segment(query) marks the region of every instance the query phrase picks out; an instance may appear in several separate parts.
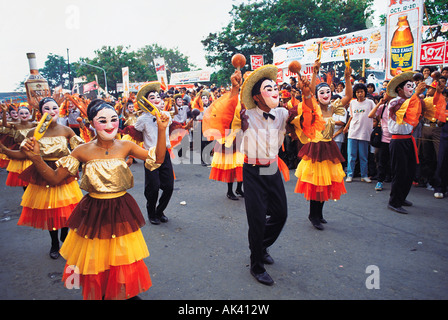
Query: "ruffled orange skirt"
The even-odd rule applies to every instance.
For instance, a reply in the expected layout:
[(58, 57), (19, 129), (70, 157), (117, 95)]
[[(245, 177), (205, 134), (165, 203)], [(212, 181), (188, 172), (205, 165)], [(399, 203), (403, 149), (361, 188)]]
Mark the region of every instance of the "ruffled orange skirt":
[[(53, 186), (45, 184), (45, 180), (38, 173), (33, 164), (20, 174), (20, 178), (24, 181), (29, 183), (22, 197), (21, 206), (23, 207), (21, 215), (18, 221), (18, 225), (29, 226), (39, 229), (48, 230), (56, 230), (67, 227), (67, 222), (73, 210), (81, 199), (83, 195), (76, 178), (72, 177), (67, 178), (58, 185)], [(51, 167), (55, 166), (54, 162), (47, 162)]]
[(132, 196), (127, 193), (120, 197), (109, 199), (99, 199), (93, 198), (89, 195), (84, 196), (75, 209), (68, 222), (69, 232), (59, 253), (67, 260), (63, 279), (65, 287), (70, 288), (76, 283), (83, 287), (83, 299), (87, 300), (98, 299), (127, 299), (149, 289), (152, 284), (149, 272), (143, 259), (150, 255), (140, 228), (144, 225), (145, 221), (137, 204)]
[(298, 179), (294, 192), (297, 193), (302, 193), (307, 200), (325, 201), (332, 200), (339, 200), (342, 194), (347, 193), (343, 179), (345, 176), (341, 162), (344, 160), (335, 142), (333, 141), (325, 142), (321, 142), (315, 143), (309, 143), (303, 146), (298, 156), (302, 158), (296, 170), (295, 175)]
[(30, 160), (26, 159), (27, 160), (22, 160), (10, 159), (6, 169), (8, 171), (8, 175), (5, 183), (7, 186), (14, 187), (23, 187), (28, 185), (28, 183), (20, 178), (19, 175), (29, 167), (32, 163)]
[(228, 183), (237, 182), (243, 182), (243, 171), (244, 155), (238, 151), (232, 152), (225, 152), (215, 151), (213, 155), (211, 166), (211, 170), (210, 174), (209, 179)]

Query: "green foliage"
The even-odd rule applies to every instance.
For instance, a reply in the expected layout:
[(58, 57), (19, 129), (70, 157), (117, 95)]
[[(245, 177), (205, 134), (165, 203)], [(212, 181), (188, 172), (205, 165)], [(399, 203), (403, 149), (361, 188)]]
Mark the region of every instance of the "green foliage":
[[(118, 46), (116, 47), (104, 46), (100, 49), (95, 51), (95, 56), (93, 59), (81, 58), (80, 61), (99, 67), (103, 68), (106, 72), (108, 88), (109, 92), (116, 93), (116, 84), (122, 82), (122, 67), (129, 67), (129, 78), (130, 82), (141, 82), (157, 80), (153, 59), (157, 57), (164, 57), (168, 70), (168, 78), (171, 72), (189, 71), (194, 66), (188, 62), (188, 58), (182, 54), (176, 49), (168, 49), (155, 45), (148, 45), (136, 51), (131, 51), (129, 47)], [(98, 78), (99, 85), (104, 88), (105, 83), (104, 78), (104, 73), (99, 69), (79, 63), (75, 63), (77, 77), (86, 76), (89, 82), (95, 80), (95, 74)]]
[(366, 29), (366, 21), (372, 17), (371, 7), (373, 0), (264, 0), (245, 3), (233, 7), (230, 13), (232, 21), (218, 33), (211, 33), (202, 42), (207, 53), (206, 58), (208, 65), (221, 69), (213, 78), (219, 84), (226, 84), (233, 70), (231, 63), (231, 58), (236, 52), (245, 55), (247, 59), (253, 54), (262, 54), (266, 63), (271, 63), (273, 58), (271, 48), (275, 45), (298, 42), (313, 38), (336, 35)]

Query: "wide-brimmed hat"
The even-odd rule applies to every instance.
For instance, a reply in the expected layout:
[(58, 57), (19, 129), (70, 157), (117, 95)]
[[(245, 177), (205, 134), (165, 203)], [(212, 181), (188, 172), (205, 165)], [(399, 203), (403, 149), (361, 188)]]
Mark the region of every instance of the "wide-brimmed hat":
[(398, 96), (397, 92), (395, 91), (397, 86), (401, 83), (405, 81), (412, 81), (413, 79), (414, 74), (418, 73), (413, 71), (407, 71), (409, 72), (404, 72), (396, 76), (391, 80), (388, 83), (386, 91), (388, 96), (393, 97), (393, 98)]
[(252, 109), (257, 107), (252, 97), (252, 90), (255, 84), (260, 80), (264, 78), (267, 78), (275, 82), (277, 79), (278, 68), (273, 65), (266, 65), (256, 69), (250, 74), (244, 82), (241, 88), (240, 97), (242, 103), (246, 109)]
[(148, 93), (154, 91), (159, 93), (161, 89), (161, 83), (157, 81), (153, 81), (146, 84), (138, 91), (136, 99), (138, 101), (143, 97), (147, 98)]

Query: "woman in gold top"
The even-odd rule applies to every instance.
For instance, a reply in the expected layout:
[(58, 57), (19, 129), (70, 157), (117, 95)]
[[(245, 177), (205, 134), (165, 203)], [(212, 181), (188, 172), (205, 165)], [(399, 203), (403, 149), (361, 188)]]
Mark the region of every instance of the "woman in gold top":
[[(27, 106), (19, 106), (17, 113), (18, 116), (17, 121), (7, 122), (6, 114), (8, 110), (7, 105), (2, 105), (3, 111), (3, 115), (2, 124), (5, 130), (9, 130), (9, 134), (13, 139), (14, 143), (8, 147), (13, 150), (18, 150), (20, 144), (27, 136), (28, 132), (36, 126), (36, 124), (32, 119), (30, 111)], [(26, 159), (10, 159), (6, 169), (8, 173), (5, 185), (12, 187), (26, 187), (27, 183), (18, 177), (27, 167), (31, 165), (31, 161), (25, 158)], [(9, 107), (10, 113), (15, 112), (14, 106)]]
[[(344, 159), (337, 145), (333, 140), (335, 123), (332, 114), (340, 112), (345, 113), (344, 106), (352, 99), (352, 89), (350, 79), (350, 66), (345, 68), (346, 94), (341, 104), (334, 107), (331, 103), (331, 91), (329, 85), (325, 83), (318, 84), (315, 89), (316, 98), (312, 93), (314, 86), (304, 79), (299, 79), (298, 85), (302, 91), (303, 102), (297, 107), (297, 115), (291, 123), (295, 125), (295, 132), (297, 136), (304, 145), (299, 152), (298, 156), (301, 160), (296, 170), (295, 174), (298, 179), (294, 192), (303, 194), (306, 199), (310, 201), (310, 209), (308, 218), (314, 227), (320, 230), (324, 229), (321, 223), (328, 223), (323, 217), (323, 206), (327, 200), (338, 200), (346, 191), (343, 179), (345, 175), (342, 166)], [(314, 80), (318, 70), (319, 62), (316, 62), (312, 81)]]
[(39, 155), (39, 144), (30, 139), (23, 148), (38, 169), (44, 179), (53, 184), (77, 174), (79, 163), (83, 163), (83, 173), (80, 186), (87, 192), (73, 212), (68, 222), (70, 231), (60, 251), (61, 255), (67, 260), (63, 280), (66, 287), (73, 287), (75, 282), (83, 286), (83, 299), (129, 299), (150, 288), (151, 281), (147, 267), (143, 260), (149, 253), (140, 228), (146, 223), (135, 199), (125, 191), (133, 186), (133, 176), (125, 161), (126, 157), (132, 156), (145, 161), (145, 166), (150, 170), (157, 168), (163, 162), (166, 150), (165, 141), (165, 132), (168, 122), (167, 116), (157, 117), (158, 133), (157, 146), (148, 151), (129, 141), (114, 139), (118, 130), (119, 118), (113, 106), (101, 100), (94, 100), (89, 105), (87, 112), (89, 120), (97, 132), (96, 139), (77, 148), (69, 155), (57, 161), (58, 168), (54, 170), (47, 165)]
[[(5, 153), (12, 159), (18, 159), (24, 161), (29, 161), (30, 165), (19, 175), (19, 178), (28, 184), (22, 198), (21, 206), (23, 207), (21, 215), (18, 221), (18, 225), (29, 226), (39, 229), (47, 230), (50, 232), (51, 242), (50, 257), (56, 260), (59, 256), (59, 249), (58, 230), (60, 230), (60, 241), (64, 241), (68, 230), (67, 225), (67, 221), (73, 210), (82, 197), (82, 193), (77, 182), (77, 176), (72, 177), (68, 177), (56, 183), (50, 183), (43, 180), (35, 165), (27, 158), (27, 154), (21, 150), (14, 151), (5, 149)], [(72, 150), (83, 141), (68, 127), (58, 124), (57, 121), (59, 114), (59, 107), (56, 101), (52, 98), (47, 97), (41, 100), (39, 104), (39, 110), (42, 114), (47, 113), (52, 117), (52, 121), (42, 137), (39, 141), (39, 151), (38, 156), (43, 158), (47, 165), (52, 168), (56, 168), (56, 161), (65, 156), (70, 154), (69, 143)], [(28, 137), (33, 137), (35, 128), (28, 132)], [(22, 143), (22, 145), (26, 143), (25, 139)]]

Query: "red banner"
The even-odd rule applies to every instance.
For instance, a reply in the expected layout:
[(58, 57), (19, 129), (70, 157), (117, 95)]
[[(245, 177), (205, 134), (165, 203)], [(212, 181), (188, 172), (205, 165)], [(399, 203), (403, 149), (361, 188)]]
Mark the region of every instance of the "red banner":
[(448, 63), (448, 54), (447, 50), (448, 46), (448, 42), (434, 42), (430, 43), (425, 43), (421, 45), (420, 58), (420, 66), (429, 65), (440, 65)]
[(252, 70), (256, 70), (258, 68), (263, 66), (264, 64), (263, 55), (250, 55), (251, 64), (251, 68)]

